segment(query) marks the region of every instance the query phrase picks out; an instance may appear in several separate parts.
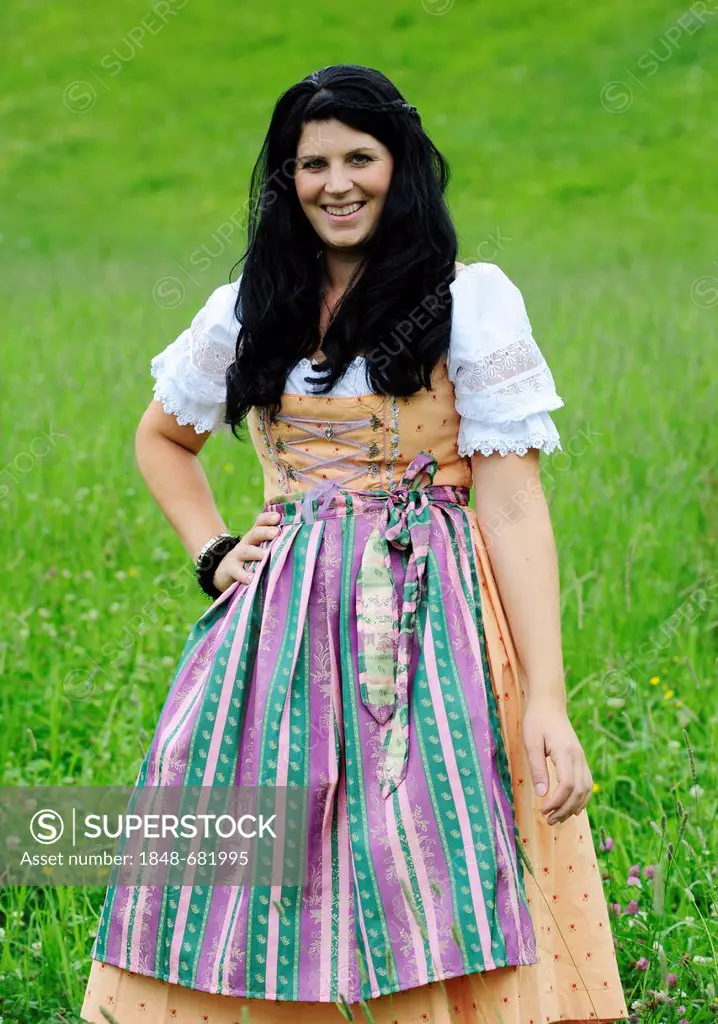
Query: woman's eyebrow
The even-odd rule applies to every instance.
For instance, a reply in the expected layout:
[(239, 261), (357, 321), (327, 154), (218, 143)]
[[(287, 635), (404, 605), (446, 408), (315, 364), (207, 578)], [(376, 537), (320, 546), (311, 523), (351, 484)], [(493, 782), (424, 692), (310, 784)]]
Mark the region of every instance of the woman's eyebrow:
[[(377, 151), (372, 147), (367, 145), (368, 146), (360, 146), (353, 149), (344, 154), (346, 157), (364, 151), (373, 153)], [(307, 153), (300, 156), (298, 159), (303, 160), (318, 158), (322, 157), (324, 154), (314, 153)]]

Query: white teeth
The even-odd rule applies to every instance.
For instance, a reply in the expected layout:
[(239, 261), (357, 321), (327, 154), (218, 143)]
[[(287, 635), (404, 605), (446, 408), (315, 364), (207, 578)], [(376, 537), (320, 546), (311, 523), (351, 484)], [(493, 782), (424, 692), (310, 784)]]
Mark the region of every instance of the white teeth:
[(325, 208), (329, 213), (340, 216), (345, 216), (351, 214), (362, 207), (363, 203), (355, 203), (345, 206), (326, 206)]

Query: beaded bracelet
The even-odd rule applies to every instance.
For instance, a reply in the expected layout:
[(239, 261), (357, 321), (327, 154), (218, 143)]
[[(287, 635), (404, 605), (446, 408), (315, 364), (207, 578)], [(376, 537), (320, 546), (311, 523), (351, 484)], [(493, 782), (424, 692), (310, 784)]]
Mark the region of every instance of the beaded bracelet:
[(240, 541), (242, 537), (232, 535), (228, 533), (223, 533), (211, 538), (201, 549), (195, 561), (195, 575), (199, 586), (207, 596), (214, 600), (220, 596), (221, 592), (215, 587), (213, 580), (217, 567), (222, 560)]

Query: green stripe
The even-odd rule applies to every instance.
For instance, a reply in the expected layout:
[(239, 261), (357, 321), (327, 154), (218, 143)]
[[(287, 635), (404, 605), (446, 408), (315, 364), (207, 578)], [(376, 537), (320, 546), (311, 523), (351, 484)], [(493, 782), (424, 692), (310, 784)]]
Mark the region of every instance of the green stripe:
[[(450, 724), (451, 739), (476, 852), (483, 897), (486, 906), (493, 911), (497, 874), (497, 861), (491, 816), (483, 779), (480, 759), (472, 729), (471, 718), (459, 670), (454, 657), (452, 639), (447, 625), (441, 571), (434, 550), (429, 551), (427, 566), (427, 606), (435, 637), (436, 658), (445, 710)], [(471, 896), (465, 850), (460, 829), (455, 827), (447, 830), (450, 841), (449, 857), (458, 859), (457, 873), (463, 877), (459, 887), (460, 913), (456, 923), (460, 933), (470, 935), (467, 953), (475, 954), (485, 968)], [(442, 754), (436, 753), (443, 769), (437, 779), (443, 788), (438, 792), (444, 815), (450, 802), (453, 813), (458, 814), (451, 795)], [(503, 935), (500, 931), (498, 935), (500, 951), (494, 958), (497, 966), (503, 966), (507, 957)], [(432, 724), (433, 718), (429, 712), (427, 724)], [(437, 729), (435, 742), (440, 743)], [(489, 922), (494, 915), (488, 914)]]
[[(176, 683), (188, 658), (207, 639), (207, 631), (226, 610), (226, 604), (217, 609), (211, 619), (207, 618), (208, 612), (192, 629), (186, 643), (163, 706), (163, 711), (171, 701)], [(107, 956), (107, 947), (109, 936), (109, 925), (117, 898), (117, 885), (111, 882), (107, 889), (93, 952), (97, 960)], [(128, 907), (130, 921), (125, 951), (128, 958), (137, 904), (140, 892), (139, 888), (134, 888), (131, 893), (131, 903)], [(151, 752), (153, 744), (151, 743), (142, 761), (135, 788), (146, 786)], [(148, 807), (145, 803), (143, 808), (146, 813), (151, 813), (160, 794), (156, 794)], [(175, 736), (182, 723), (191, 712), (191, 708), (168, 739), (167, 743)], [(139, 797), (137, 793), (130, 801), (128, 812)], [(169, 890), (163, 888), (163, 907)], [(147, 854), (149, 839), (143, 845), (143, 851)], [(117, 869), (113, 869), (112, 878), (117, 876)], [(162, 751), (158, 751), (157, 756), (161, 762)]]
[[(258, 585), (249, 612), (244, 641), (240, 653), (237, 673), (232, 683), (232, 697), (221, 739), (219, 761), (224, 768), (217, 768), (210, 784), (214, 787), (232, 788), (234, 784), (242, 733), (246, 699), (245, 685), (253, 679), (263, 615), (264, 579)], [(202, 958), (206, 931), (215, 890), (213, 886), (201, 884), (203, 876), (211, 876), (215, 869), (209, 857), (207, 867), (197, 866), (199, 884), (195, 886), (185, 929), (190, 932), (192, 949), (186, 952), (194, 957), (187, 967), (189, 987), (195, 988)], [(226, 674), (228, 658), (223, 656), (220, 650), (215, 657), (222, 669), (218, 687), (206, 691), (204, 700), (212, 707), (216, 708), (227, 685)], [(214, 729), (203, 730), (203, 744), (198, 750), (208, 755)], [(223, 801), (212, 798), (209, 810), (224, 814), (227, 809)], [(216, 844), (207, 843), (208, 851), (218, 853), (223, 843), (219, 839)], [(189, 852), (189, 841), (183, 841), (184, 852)], [(234, 629), (235, 636), (238, 626), (239, 614), (237, 614)], [(199, 777), (196, 783), (189, 783), (197, 785), (203, 782)], [(222, 645), (228, 652), (230, 645)]]
[[(367, 785), (363, 773), (363, 753), (360, 734), (356, 676), (352, 653), (350, 622), (355, 619), (355, 608), (352, 599), (352, 570), (356, 531), (356, 520), (349, 506), (347, 515), (342, 521), (342, 581), (340, 603), (340, 636), (342, 699), (344, 713), (347, 807), (353, 856), (358, 886), (353, 880), (355, 903), (357, 956), (361, 973), (360, 997), (367, 1000), (372, 995), (368, 978), (364, 977), (366, 960), (370, 958), (380, 983), (380, 994), (396, 990), (398, 972), (373, 860), (370, 855), (372, 840), (369, 828), (366, 801)], [(369, 951), (364, 946), (359, 927), (359, 916), (363, 913), (370, 944)], [(341, 993), (331, 990), (330, 997), (335, 1002)], [(371, 787), (378, 790), (378, 782), (372, 779)], [(387, 956), (391, 975), (387, 979)]]
[[(486, 687), (490, 727), (496, 742), (496, 760), (501, 784), (515, 818), (515, 809), (509, 761), (503, 738), (503, 733), (489, 665), (481, 601), (481, 592), (476, 554), (468, 517), (463, 516), (463, 540), (467, 550), (474, 598), (472, 606), (479, 639), (483, 672), (487, 683)], [(519, 876), (523, 892), (523, 866), (521, 858), (517, 853)], [(514, 826), (515, 842), (518, 848), (520, 841), (518, 827), (515, 822)]]
[(397, 824), (397, 833), (407, 868), (411, 898), (414, 906), (406, 909), (410, 919), (415, 921), (421, 933), (425, 959), (429, 966), (428, 975), (429, 981), (435, 977), (435, 969), (442, 965), (435, 965), (433, 961), (424, 905), (424, 897), (431, 901), (431, 893), (423, 894), (419, 884), (403, 818), (400, 809), (399, 795), (395, 789), (392, 797)]
[[(212, 669), (199, 709), (190, 743), (183, 784), (187, 786), (201, 785), (202, 776), (196, 776), (197, 764), (193, 758), (200, 727), (211, 730), (213, 710), (216, 704), (211, 697), (212, 693), (218, 700), (223, 686), (229, 653), (232, 647), (244, 608), (247, 590), (232, 608), (233, 621), (228, 630), (221, 647), (214, 653)], [(176, 916), (181, 886), (163, 887), (155, 953), (155, 974), (166, 978), (169, 974), (169, 954), (175, 928)], [(248, 647), (254, 635), (253, 625), (262, 615), (264, 580), (260, 580), (249, 614), (249, 623), (240, 655), (240, 667), (247, 657)], [(197, 911), (190, 914), (192, 927), (196, 928), (206, 917), (206, 894)], [(199, 944), (195, 950), (194, 965), (180, 966), (180, 977), (196, 978)], [(190, 707), (166, 742), (169, 743), (193, 713), (195, 707)], [(228, 603), (224, 603), (213, 612), (205, 613), (212, 615), (212, 622), (227, 612)], [(182, 856), (189, 850), (189, 840), (180, 840), (177, 847)], [(211, 621), (205, 618), (197, 624), (197, 629), (202, 628), (203, 622)], [(199, 895), (195, 888), (194, 897), (196, 901)], [(271, 554), (276, 557), (276, 550)]]
[[(411, 743), (417, 742), (427, 789), (449, 879), (449, 890), (452, 903), (453, 921), (458, 923), (461, 916), (458, 900), (460, 889), (467, 875), (466, 869), (457, 865), (457, 856), (463, 849), (447, 831), (445, 825), (456, 812), (454, 807), (448, 808), (446, 798), (451, 799), (450, 790), (442, 788), (447, 781), (444, 760), (440, 753), (441, 740), (432, 714), (433, 702), (430, 692), (426, 662), (422, 652), (418, 662), (414, 678), (412, 704)], [(417, 615), (420, 637), (425, 635), (428, 611), (424, 602)], [(463, 971), (468, 972), (470, 966), (465, 945), (461, 949)], [(476, 931), (475, 925), (469, 923), (466, 929)]]
[[(293, 544), (288, 557), (291, 561), (291, 589), (289, 601), (289, 611), (285, 624), (280, 649), (268, 687), (262, 726), (262, 733), (258, 758), (258, 785), (276, 788), (280, 727), (290, 681), (291, 665), (296, 634), (310, 527), (300, 526), (291, 533)], [(266, 965), (268, 917), (272, 886), (255, 884), (250, 887), (245, 965), (246, 977), (246, 995), (264, 997), (266, 990)], [(260, 864), (263, 857), (271, 856), (271, 837), (255, 845)], [(266, 794), (260, 793), (260, 807)]]
[[(311, 734), (310, 696), (311, 692), (311, 644), (309, 612), (307, 608), (297, 666), (292, 682), (290, 705), (290, 743), (287, 788), (288, 811), (286, 827), (284, 867), (295, 875), (304, 858), (301, 844), (307, 833), (309, 766)], [(284, 884), (280, 896), (281, 913), (278, 924), (277, 990), (284, 998), (299, 1000), (301, 945), (301, 922), (304, 890), (302, 886)], [(294, 798), (291, 791), (300, 788), (303, 799), (303, 815), (300, 821), (294, 806), (288, 806)], [(306, 560), (302, 572), (302, 579), (307, 569)], [(323, 536), (324, 528), (322, 523), (319, 539)]]
[[(197, 712), (189, 747), (182, 785), (196, 787), (202, 785), (202, 775), (197, 775), (197, 757), (194, 753), (201, 730), (205, 731), (209, 738), (205, 738), (201, 748), (207, 753), (215, 711), (223, 686), (226, 673), (228, 657), (235, 639), (242, 609), (239, 604), (233, 608), (233, 621), (220, 648), (215, 652), (205, 688)], [(182, 889), (180, 885), (163, 889), (155, 954), (155, 970), (161, 972), (160, 976), (168, 978), (170, 969), (170, 951), (175, 932), (178, 907)], [(201, 899), (201, 886), (195, 886), (182, 939), (183, 947), (186, 941), (186, 931), (198, 930), (204, 914), (204, 905)], [(180, 957), (178, 979), (179, 984), (191, 986), (194, 973), (193, 967), (188, 958), (192, 954), (192, 950), (183, 949), (184, 956)], [(176, 847), (183, 858), (189, 852), (190, 839), (180, 839)], [(195, 709), (190, 708), (180, 724), (179, 729)], [(242, 649), (246, 648), (247, 640), (246, 636)]]

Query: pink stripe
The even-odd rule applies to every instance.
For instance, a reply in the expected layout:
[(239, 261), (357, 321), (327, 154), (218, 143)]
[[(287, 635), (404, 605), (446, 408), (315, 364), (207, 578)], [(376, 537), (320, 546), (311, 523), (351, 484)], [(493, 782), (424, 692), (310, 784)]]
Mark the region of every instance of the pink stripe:
[[(246, 634), (250, 608), (252, 603), (251, 598), (258, 587), (261, 571), (267, 563), (270, 548), (259, 563), (245, 596), (223, 679), (220, 702), (217, 719), (222, 718), (223, 726), (231, 702), (232, 682), (235, 676)], [(170, 950), (168, 982), (178, 983), (181, 952), (193, 888), (192, 884), (182, 887), (172, 934), (172, 942)], [(273, 567), (268, 584), (268, 595), (277, 579), (291, 547), (291, 538)], [(208, 758), (216, 766), (221, 739), (216, 720)], [(203, 790), (196, 813), (202, 813), (206, 810), (209, 797)], [(193, 841), (191, 850), (196, 852), (202, 842), (199, 834)], [(203, 787), (211, 786), (213, 776), (209, 774), (209, 783), (206, 766)]]
[[(338, 780), (339, 772), (334, 737), (334, 720), (339, 720), (341, 708), (339, 689), (340, 674), (333, 639), (331, 624), (328, 615), (328, 605), (324, 605), (327, 612), (327, 624), (330, 665), (330, 699), (332, 715), (328, 728), (329, 734), (327, 745), (327, 778)], [(321, 905), (320, 932), (320, 1000), (329, 1002), (331, 981), (331, 900), (324, 898)], [(327, 788), (320, 842), (321, 856), (322, 890), (324, 894), (331, 893), (332, 863), (331, 825), (334, 800), (337, 796), (337, 782)], [(340, 906), (340, 928), (343, 924), (342, 911), (347, 910), (345, 885), (348, 880), (345, 876), (347, 869), (346, 859), (340, 860)], [(340, 809), (339, 814), (339, 828), (340, 858), (343, 854), (342, 839), (346, 837), (346, 823)]]
[[(294, 632), (294, 649), (288, 679), (293, 680), (303, 636), (304, 628), (319, 546), (325, 524), (318, 522), (311, 527), (304, 567), (296, 628)], [(279, 933), (280, 913), (274, 903), (281, 901), (283, 884), (271, 886), (268, 918), (265, 975), (265, 998), (277, 1000), (277, 971), (279, 947)], [(277, 756), (277, 767), (274, 786), (284, 788), (284, 794), (274, 794), (280, 805), (286, 801), (286, 790), (288, 775), (291, 736), (290, 731), (290, 692), (288, 688), (284, 704), (280, 726)], [(277, 842), (274, 846), (273, 872), (281, 878), (284, 853), (281, 844)], [(286, 821), (286, 806), (283, 817)]]
[(131, 963), (133, 958), (133, 949), (135, 945), (139, 945), (139, 940), (134, 940), (134, 931), (130, 952), (129, 961), (126, 953), (128, 932), (130, 916), (129, 906), (133, 898), (134, 887), (127, 887), (125, 890), (127, 901), (122, 911), (122, 939), (121, 952), (119, 966), (125, 969), (129, 969), (129, 963)]
[[(483, 677), (483, 668), (477, 631), (474, 627), (472, 617), (456, 569), (456, 561), (452, 558), (448, 558), (450, 581), (461, 607), (463, 620), (466, 625), (466, 634), (470, 639), (473, 651)], [(525, 950), (516, 897), (518, 889), (511, 885), (509, 887), (516, 928), (521, 952)], [(466, 580), (471, 581), (470, 568), (464, 546), (461, 542), (459, 546), (461, 567)], [(502, 805), (496, 790), (496, 781), (494, 781), (494, 800), (495, 806), (507, 830), (506, 835), (510, 834), (504, 818)], [(515, 858), (508, 855), (503, 842), (502, 849), (512, 869), (515, 887), (518, 882)], [(440, 516), (440, 528), (445, 537), (445, 543), (450, 543), (446, 520), (444, 516)], [(484, 685), (491, 685), (490, 680), (484, 680)], [(495, 829), (499, 834), (501, 829)]]
[[(321, 837), (322, 886), (325, 893), (331, 892), (331, 819), (334, 800), (337, 804), (338, 888), (338, 943), (339, 953), (337, 982), (339, 990), (347, 998), (353, 987), (353, 979), (356, 966), (351, 954), (354, 938), (350, 920), (350, 893), (349, 832), (345, 773), (340, 774), (334, 735), (334, 726), (341, 718), (342, 708), (340, 686), (341, 674), (327, 602), (325, 606), (329, 662), (329, 695), (331, 715), (328, 725), (327, 760), (327, 778), (336, 781), (327, 787), (325, 811)], [(331, 997), (331, 911), (328, 901), (324, 899), (321, 910), (320, 933), (320, 999), (328, 1001)], [(338, 733), (341, 755), (344, 756), (343, 730), (339, 729)]]
[[(435, 521), (440, 530), (449, 555), (446, 560), (447, 562), (450, 584), (460, 607), (465, 628), (465, 635), (470, 641), (472, 653), (481, 671), (482, 680), (485, 686), (487, 681), (483, 678), (483, 664), (479, 637), (474, 617), (468, 605), (464, 592), (461, 579), (457, 570), (456, 562), (451, 553), (453, 549), (446, 522), (444, 512), (435, 516)], [(465, 580), (471, 585), (471, 575), (464, 543), (459, 536), (459, 555), (462, 573)], [(482, 691), (483, 701), (482, 707), (488, 712), (488, 706), (486, 693)]]
[[(487, 720), (489, 716), (487, 687), (492, 687), (491, 681), (485, 678), (478, 631), (472, 614), (466, 599), (462, 582), (457, 571), (456, 560), (452, 557), (448, 557), (447, 561), (449, 581), (455, 597), (459, 604), (465, 629), (465, 635), (469, 638), (471, 649), (481, 677), (482, 686), (476, 694), (481, 700), (481, 708)], [(458, 545), (459, 551), (459, 560), (463, 577), (471, 587), (471, 576), (467, 553), (463, 542), (460, 536)], [(445, 515), (440, 513), (436, 518), (437, 523), (442, 534), (446, 545), (451, 545)], [(492, 846), (495, 846), (491, 829), (490, 831)], [(488, 814), (489, 809), (485, 806)]]
[[(387, 832), (395, 866), (397, 871), (397, 885), (401, 885), (401, 878), (405, 881), (409, 892), (411, 892), (411, 884), (406, 863), (398, 836), (396, 817), (394, 812), (393, 799), (388, 799), (383, 802), (386, 809)], [(406, 897), (402, 886), (401, 895), (406, 913), (413, 946), (413, 957), (421, 984), (428, 983), (428, 967), (419, 925)], [(405, 786), (398, 786), (397, 792), (404, 790)]]
[(338, 975), (338, 984), (343, 991), (348, 992), (352, 984), (352, 978), (355, 965), (351, 952), (355, 939), (353, 930), (350, 926), (350, 910), (349, 901), (350, 885), (348, 852), (349, 848), (349, 829), (346, 790), (346, 774), (342, 773), (339, 783), (337, 817), (338, 848), (339, 920), (339, 932), (338, 939), (340, 953)]
[[(478, 632), (474, 625), (474, 621), (464, 595), (464, 591), (461, 585), (461, 581), (457, 576), (455, 559), (447, 559), (449, 566), (449, 577), (462, 611), (462, 616), (466, 625), (466, 634), (470, 639), (475, 657), (480, 670), (484, 688), (481, 693), (483, 699), (483, 707), (488, 718), (488, 698), (487, 687), (491, 687), (493, 692), (493, 685), (491, 679), (485, 679)], [(471, 575), (467, 552), (462, 541), (459, 546), (461, 569), (465, 579), (470, 585), (471, 581)], [(440, 520), (441, 531), (445, 534), (446, 542), (449, 542), (445, 518), (441, 515)], [(480, 608), (480, 595), (477, 595), (477, 602)], [(502, 814), (501, 804), (496, 805)], [(493, 828), (490, 832), (493, 844)], [(517, 931), (522, 935), (520, 926)]]
[[(180, 741), (182, 734), (173, 736), (182, 721), (189, 717), (193, 706), (201, 700), (204, 685), (211, 666), (208, 666), (200, 685), (194, 684), (183, 700), (177, 707), (173, 716), (166, 724), (159, 736), (156, 745), (156, 752), (154, 760), (154, 774), (150, 777), (149, 771), (147, 785), (160, 786), (171, 784), (166, 774), (167, 770), (172, 759), (166, 755), (171, 749), (171, 744)], [(222, 623), (217, 632), (216, 638), (213, 642), (219, 643), (223, 640), (231, 625), (232, 619), (231, 614)], [(196, 655), (192, 655), (184, 667), (189, 672)], [(162, 769), (158, 770), (159, 764), (163, 765)]]
[(334, 898), (332, 891), (332, 853), (331, 830), (333, 802), (330, 798), (331, 789), (328, 789), (322, 824), (320, 845), (321, 849), (322, 892), (321, 913), (320, 942), (320, 1000), (330, 1000), (331, 974), (332, 936), (331, 932), (332, 920), (332, 909)]
[[(365, 957), (366, 961), (365, 965), (372, 994), (378, 993), (379, 985), (373, 963), (373, 959), (371, 952)], [(363, 914), (361, 910), (361, 901), (359, 901), (357, 907), (357, 914), (364, 950), (371, 950), (371, 946), (366, 929), (366, 926)], [(358, 891), (360, 888), (360, 884), (356, 874), (356, 865), (352, 857), (351, 863), (353, 880)], [(357, 949), (357, 958), (360, 955)]]
[[(225, 958), (220, 986), (220, 964), (221, 952), (227, 945), (230, 935), (235, 928), (238, 915), (246, 896), (246, 886), (237, 887), (233, 886), (231, 890), (231, 897), (227, 902), (217, 954), (213, 969), (212, 980), (215, 991), (219, 991), (229, 985), (229, 975), (233, 966), (231, 951), (229, 956)], [(286, 559), (286, 553), (284, 558), (273, 566), (267, 584), (267, 595), (265, 599), (265, 606), (276, 587), (278, 578)], [(240, 899), (235, 912), (234, 904), (237, 890), (241, 890)], [(287, 548), (291, 547), (291, 541), (287, 541)]]
[(521, 957), (525, 957), (526, 951), (520, 917), (520, 913), (517, 894), (520, 890), (517, 868), (511, 849), (507, 845), (505, 837), (513, 833), (513, 824), (510, 830), (506, 822), (501, 802), (501, 795), (494, 782), (493, 791), (496, 811), (501, 820), (503, 828), (496, 829), (498, 843), (501, 848), (505, 861), (511, 872), (512, 878), (510, 884), (507, 880), (507, 886), (509, 893), (511, 906)]
[[(432, 958), (432, 963), (437, 972), (443, 972), (443, 966), (441, 954), (441, 947), (431, 885), (415, 826), (415, 821), (411, 805), (408, 799), (405, 786), (399, 786), (396, 791), (399, 798), (402, 814), (402, 821), (404, 825), (412, 858), (412, 864), (417, 877), (417, 884), (424, 898), (426, 924)], [(393, 802), (389, 799), (386, 804)]]
[[(472, 902), (480, 937), (485, 968), (492, 970), (495, 966), (491, 950), (491, 935), (481, 888), (475, 847), (461, 781), (451, 739), (451, 732), (443, 699), (436, 660), (433, 635), (430, 626), (429, 616), (423, 638), (423, 649), (437, 727), (440, 736), (442, 752), (463, 838), (463, 842), (466, 853), (466, 863), (472, 895)], [(448, 557), (447, 562), (451, 563), (452, 559)]]
[[(129, 953), (129, 960), (128, 969), (132, 971), (138, 971), (140, 960), (140, 953), (141, 945), (139, 938), (142, 934), (143, 930), (142, 923), (144, 916), (148, 889), (147, 885), (141, 886), (133, 924), (132, 941)], [(130, 914), (126, 914), (126, 921), (129, 920)], [(135, 938), (136, 934), (138, 938), (136, 942)]]
[[(232, 968), (231, 946), (228, 956), (224, 959), (221, 978), (220, 977), (220, 966), (223, 952), (229, 941), (230, 936), (239, 920), (239, 913), (242, 907), (246, 892), (246, 886), (230, 886), (230, 894), (225, 906), (225, 912), (214, 961), (211, 981), (212, 987), (215, 992), (223, 991), (229, 984), (228, 975)], [(239, 903), (235, 902), (239, 892)]]
[[(261, 573), (269, 557), (270, 548), (267, 548), (264, 556), (258, 564), (243, 604), (225, 671), (207, 758), (202, 786), (207, 787), (211, 786), (215, 778), (222, 746), (222, 739), (234, 692), (234, 682), (246, 635), (252, 601), (249, 597), (256, 591)], [(268, 581), (265, 603), (269, 600), (270, 593), (285, 563), (294, 538), (291, 538), (277, 558)]]
[[(169, 960), (169, 971), (168, 982), (178, 983), (181, 952), (193, 887), (192, 885), (183, 885), (179, 899), (177, 912), (173, 928)], [(228, 689), (227, 684), (228, 675), (236, 670), (244, 640), (250, 602), (246, 601), (243, 606), (239, 623), (232, 644), (222, 686), (222, 694)], [(207, 810), (209, 797), (205, 787), (212, 784), (207, 782), (205, 777), (195, 813), (202, 814)], [(201, 846), (202, 837), (198, 834), (192, 841), (190, 852), (195, 854)]]

